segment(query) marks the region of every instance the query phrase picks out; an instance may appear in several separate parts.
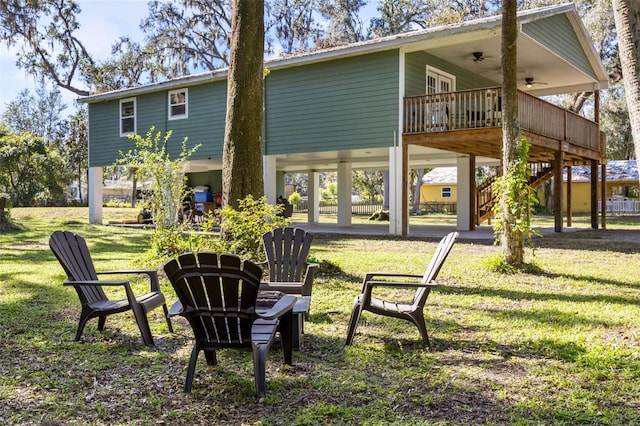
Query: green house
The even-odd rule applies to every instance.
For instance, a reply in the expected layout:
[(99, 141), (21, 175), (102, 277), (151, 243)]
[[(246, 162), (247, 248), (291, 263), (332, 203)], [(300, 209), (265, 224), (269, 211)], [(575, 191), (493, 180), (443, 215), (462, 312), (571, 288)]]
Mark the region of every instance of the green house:
[[(358, 169), (388, 170), (389, 234), (408, 235), (408, 170), (416, 167), (456, 166), (458, 171), (458, 229), (471, 231), (476, 223), (474, 168), (479, 165), (499, 164), (502, 133), (500, 54), (501, 16), (411, 32), (269, 61), (264, 64), (270, 71), (265, 80), (263, 167), (265, 194), (272, 203), (285, 191), (284, 176), (287, 172), (309, 173), (309, 223), (318, 223), (319, 173), (329, 171), (338, 171), (338, 226), (351, 227), (351, 171)], [(540, 96), (599, 90), (607, 87), (607, 75), (573, 4), (533, 9), (519, 14), (518, 59), (520, 90), (518, 97), (521, 128), (532, 144), (530, 162), (552, 162), (555, 174), (574, 164), (600, 165), (604, 154), (604, 142), (596, 122), (566, 111), (541, 99)], [(226, 96), (226, 68), (158, 83), (84, 97), (89, 110), (90, 222), (102, 222), (102, 168), (113, 164), (121, 150), (132, 148), (129, 133), (145, 134), (153, 125), (157, 131), (174, 131), (170, 142), (177, 155), (184, 137), (192, 144), (202, 144), (190, 163), (190, 185), (208, 184), (214, 192), (220, 191)]]

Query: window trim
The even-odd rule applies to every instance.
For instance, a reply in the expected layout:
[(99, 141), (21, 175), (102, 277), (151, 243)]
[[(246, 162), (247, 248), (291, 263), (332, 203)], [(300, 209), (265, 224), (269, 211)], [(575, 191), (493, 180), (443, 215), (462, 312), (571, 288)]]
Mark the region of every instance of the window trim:
[[(120, 132), (120, 137), (126, 137), (131, 134), (135, 135), (137, 130), (137, 101), (135, 97), (131, 98), (121, 99), (119, 103), (119, 119), (120, 125), (119, 124)], [(123, 117), (122, 113), (123, 111), (123, 103), (133, 102), (133, 117)], [(133, 131), (127, 132), (123, 131), (123, 119), (133, 118)]]
[[(178, 89), (169, 91), (167, 99), (168, 105), (168, 120), (173, 120), (184, 119), (188, 118), (188, 101), (189, 97), (187, 87), (182, 89)], [(180, 114), (172, 115), (172, 107), (181, 105), (183, 104), (172, 104), (172, 95), (177, 93), (184, 93), (184, 113)]]
[(441, 187), (441, 198), (445, 199), (446, 198), (452, 198), (452, 187), (448, 186), (444, 187)]

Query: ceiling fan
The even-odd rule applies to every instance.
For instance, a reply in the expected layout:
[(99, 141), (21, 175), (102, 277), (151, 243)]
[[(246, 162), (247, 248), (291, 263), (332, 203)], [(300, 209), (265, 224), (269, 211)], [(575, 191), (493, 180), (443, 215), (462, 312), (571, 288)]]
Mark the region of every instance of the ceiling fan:
[(476, 52), (472, 52), (474, 62), (478, 62), (482, 61), (486, 58), (481, 51), (474, 51)]
[(526, 77), (525, 80), (525, 84), (526, 88), (532, 88), (533, 85), (546, 85), (549, 83), (534, 81), (534, 77)]

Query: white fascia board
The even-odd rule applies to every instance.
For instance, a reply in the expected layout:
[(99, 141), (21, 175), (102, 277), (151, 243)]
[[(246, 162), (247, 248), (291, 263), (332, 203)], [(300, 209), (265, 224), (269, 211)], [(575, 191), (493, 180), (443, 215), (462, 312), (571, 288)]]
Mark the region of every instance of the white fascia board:
[(76, 100), (80, 103), (94, 103), (127, 97), (131, 97), (160, 90), (169, 90), (187, 87), (204, 83), (217, 81), (226, 80), (228, 72), (227, 68), (223, 69), (176, 78), (170, 80), (129, 88), (121, 89), (104, 93), (82, 97)]

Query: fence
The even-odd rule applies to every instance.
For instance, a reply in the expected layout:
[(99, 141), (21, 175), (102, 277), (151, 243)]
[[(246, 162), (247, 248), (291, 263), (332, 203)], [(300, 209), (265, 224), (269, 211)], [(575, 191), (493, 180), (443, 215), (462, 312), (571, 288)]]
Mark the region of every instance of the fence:
[[(352, 207), (352, 215), (362, 215), (371, 216), (377, 211), (381, 210), (383, 207), (382, 203), (358, 202), (353, 202)], [(319, 206), (319, 214), (338, 214), (338, 207), (336, 202), (332, 202), (320, 201)], [(294, 206), (294, 211), (299, 213), (308, 212), (308, 201), (301, 201)]]
[[(420, 203), (420, 209), (423, 214), (430, 213), (451, 213), (455, 214), (457, 211), (457, 202), (429, 202), (429, 203)], [(383, 209), (382, 203), (356, 202), (358, 203), (352, 203), (352, 214), (355, 215), (371, 216), (376, 212)], [(319, 207), (319, 214), (337, 214), (338, 210), (337, 203), (321, 201)], [(308, 212), (308, 203), (305, 201), (297, 203), (294, 207), (294, 211), (300, 213)]]
[[(607, 198), (606, 201), (606, 213), (614, 215), (631, 214), (640, 214), (640, 200), (636, 199), (622, 198)], [(598, 203), (600, 211), (601, 209), (601, 203)]]
[(453, 213), (453, 214), (457, 213), (457, 202), (429, 202), (427, 203), (421, 203), (420, 206), (421, 211), (423, 214), (428, 213)]

